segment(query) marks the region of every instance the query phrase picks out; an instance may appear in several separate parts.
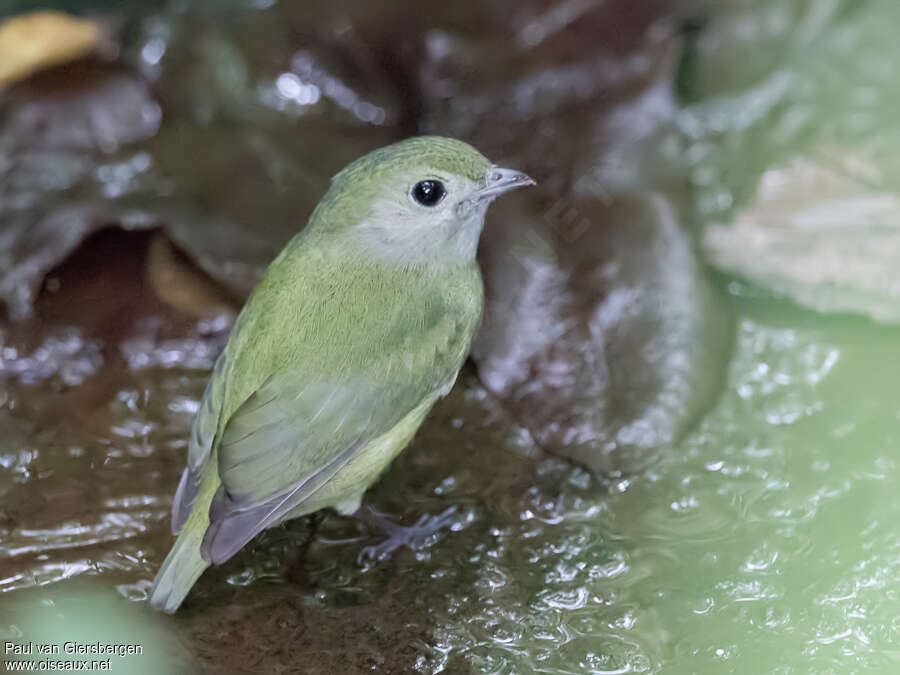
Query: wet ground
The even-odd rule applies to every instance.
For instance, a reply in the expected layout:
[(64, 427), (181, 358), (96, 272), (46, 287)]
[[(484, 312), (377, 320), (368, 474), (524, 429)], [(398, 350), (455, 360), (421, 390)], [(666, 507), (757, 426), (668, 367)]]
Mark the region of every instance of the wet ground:
[[(457, 5), (253, 2), (61, 6), (99, 14), (116, 49), (34, 75), (0, 92), (0, 541), (0, 631), (5, 641), (85, 639), (143, 643), (146, 654), (115, 661), (121, 672), (476, 673), (697, 672), (897, 672), (899, 641), (898, 432), (895, 240), (900, 229), (890, 68), (896, 10), (889, 2), (588, 2), (464, 3)], [(480, 254), (488, 295), (484, 326), (459, 383), (369, 495), (371, 504), (405, 522), (456, 506), (455, 525), (422, 546), (361, 567), (356, 554), (376, 538), (359, 523), (327, 512), (267, 531), (224, 566), (206, 572), (174, 618), (157, 616), (142, 602), (171, 541), (167, 517), (199, 398), (235, 313), (265, 264), (303, 223), (334, 172), (362, 152), (414, 133), (445, 133), (470, 141), (494, 160), (535, 175), (540, 186), (492, 209)]]

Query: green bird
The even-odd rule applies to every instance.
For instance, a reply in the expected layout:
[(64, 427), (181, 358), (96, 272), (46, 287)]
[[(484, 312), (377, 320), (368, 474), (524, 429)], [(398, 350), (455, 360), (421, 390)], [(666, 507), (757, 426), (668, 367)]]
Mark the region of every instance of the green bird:
[(469, 144), (443, 137), (416, 137), (370, 152), (339, 172), (302, 231), (279, 253), (241, 312), (209, 380), (191, 433), (186, 467), (173, 500), (172, 529), (178, 536), (152, 585), (151, 604), (174, 613), (206, 567), (226, 561), (262, 530), (330, 506), (343, 515), (356, 513), (365, 491), (408, 443), (436, 401), (449, 392), (466, 357), (482, 312), (483, 286), (475, 255), (488, 204), (503, 192), (535, 182), (521, 172), (496, 167)]

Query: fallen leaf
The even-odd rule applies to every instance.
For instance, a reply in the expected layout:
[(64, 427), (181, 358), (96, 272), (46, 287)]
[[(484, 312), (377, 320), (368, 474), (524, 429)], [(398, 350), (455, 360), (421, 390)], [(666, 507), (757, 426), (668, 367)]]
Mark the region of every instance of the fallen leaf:
[(51, 11), (38, 11), (9, 18), (0, 25), (0, 88), (7, 86), (36, 72), (81, 58), (97, 49), (103, 41), (103, 31), (100, 25), (94, 21), (77, 18), (61, 12)]
[(706, 231), (703, 244), (710, 261), (721, 270), (735, 274), (818, 312), (863, 314), (879, 321), (900, 323), (900, 195), (874, 186), (864, 178), (876, 175), (873, 166), (859, 171), (862, 160), (850, 162), (851, 152), (841, 152), (842, 166), (811, 156), (794, 157), (786, 166), (769, 169), (763, 174), (752, 202), (737, 214), (733, 224), (711, 226)]

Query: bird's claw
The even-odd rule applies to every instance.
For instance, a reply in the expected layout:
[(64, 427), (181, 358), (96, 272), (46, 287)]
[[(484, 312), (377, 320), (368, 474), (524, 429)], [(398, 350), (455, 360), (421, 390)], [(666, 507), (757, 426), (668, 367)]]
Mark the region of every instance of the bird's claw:
[(411, 526), (402, 526), (385, 518), (378, 524), (387, 536), (384, 540), (377, 544), (364, 547), (357, 557), (357, 563), (362, 566), (367, 562), (380, 560), (387, 557), (399, 548), (405, 546), (413, 550), (425, 547), (431, 544), (440, 530), (445, 527), (451, 527), (456, 522), (457, 510), (454, 505), (437, 515), (424, 514)]

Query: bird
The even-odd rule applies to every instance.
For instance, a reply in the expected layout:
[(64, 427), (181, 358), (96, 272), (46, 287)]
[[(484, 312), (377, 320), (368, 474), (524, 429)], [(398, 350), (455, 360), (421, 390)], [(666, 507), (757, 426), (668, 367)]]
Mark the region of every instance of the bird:
[(240, 312), (209, 379), (191, 429), (187, 460), (173, 500), (171, 526), (176, 538), (150, 589), (151, 606), (173, 614), (206, 568), (227, 561), (264, 529), (329, 507), (346, 516), (358, 512), (365, 492), (412, 438), (434, 404), (450, 391), (466, 358), (483, 310), (483, 283), (475, 256), (489, 203), (509, 190), (536, 184), (526, 173), (496, 166), (471, 145), (457, 139), (419, 135), (375, 150), (351, 163), (333, 177), (328, 190), (301, 229), (272, 262)]

